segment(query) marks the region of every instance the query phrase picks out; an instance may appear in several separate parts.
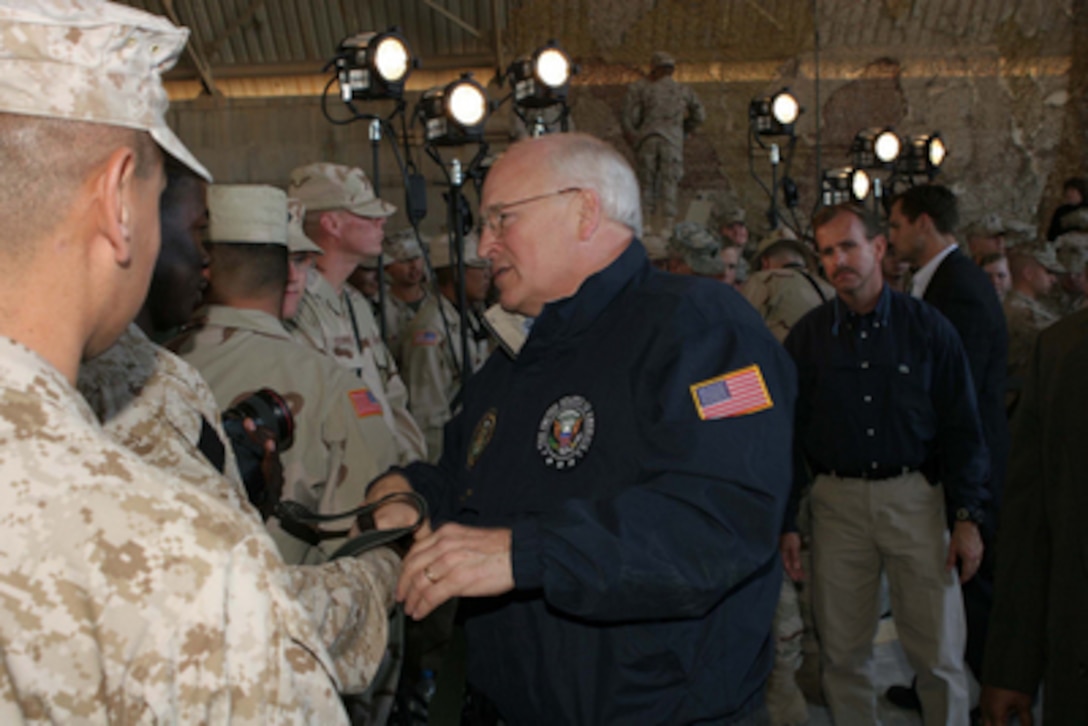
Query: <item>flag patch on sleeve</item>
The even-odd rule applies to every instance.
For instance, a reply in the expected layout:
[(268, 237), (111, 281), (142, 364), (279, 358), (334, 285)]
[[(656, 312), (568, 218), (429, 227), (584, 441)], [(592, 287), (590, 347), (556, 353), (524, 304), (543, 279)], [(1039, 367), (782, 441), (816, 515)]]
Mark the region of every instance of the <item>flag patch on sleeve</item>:
[(421, 330), (415, 332), (413, 336), (413, 344), (417, 346), (434, 346), (438, 344), (439, 340), (439, 336), (437, 332), (429, 330)]
[(358, 418), (362, 418), (374, 415), (380, 415), (382, 411), (381, 405), (371, 392), (365, 388), (361, 388), (355, 390), (349, 391), (348, 395)]
[(712, 379), (691, 385), (690, 389), (697, 412), (702, 420), (715, 420), (745, 415), (772, 408), (773, 403), (758, 365), (752, 365)]

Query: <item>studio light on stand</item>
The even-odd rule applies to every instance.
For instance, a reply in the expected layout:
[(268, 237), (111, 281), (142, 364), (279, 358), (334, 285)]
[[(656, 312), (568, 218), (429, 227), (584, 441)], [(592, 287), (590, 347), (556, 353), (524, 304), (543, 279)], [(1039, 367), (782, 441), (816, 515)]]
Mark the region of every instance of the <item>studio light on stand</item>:
[(831, 206), (849, 202), (862, 203), (868, 196), (873, 187), (871, 178), (866, 171), (848, 166), (824, 171), (822, 177), (821, 201), (823, 206)]
[(418, 66), (418, 61), (413, 55), (405, 38), (395, 26), (384, 32), (361, 32), (342, 41), (333, 60), (341, 99), (344, 103), (360, 100), (402, 99), (406, 81), (412, 70)]
[[(778, 196), (781, 187), (787, 207), (792, 213), (797, 204), (796, 184), (788, 174), (796, 144), (795, 125), (803, 109), (787, 87), (772, 95), (752, 100), (749, 106), (749, 165), (751, 175), (770, 197), (771, 206), (766, 215), (771, 229), (777, 229), (780, 223)], [(770, 186), (765, 185), (755, 170), (754, 155), (756, 146), (767, 152), (771, 167), (772, 178)], [(789, 139), (784, 155), (778, 143), (765, 143), (763, 137), (785, 137)], [(786, 168), (779, 181), (779, 164), (784, 162)], [(799, 228), (798, 221), (794, 215), (794, 226)]]
[(930, 134), (917, 135), (910, 137), (904, 154), (896, 168), (897, 173), (912, 180), (916, 177), (924, 177), (931, 182), (939, 172), (948, 154), (947, 149), (938, 131)]
[(901, 158), (902, 140), (890, 127), (874, 127), (858, 132), (852, 143), (850, 151), (855, 169), (870, 171), (873, 196), (873, 206), (875, 213), (879, 215), (883, 209), (882, 203), (885, 186), (890, 187), (892, 179), (883, 180), (877, 173), (890, 171), (893, 176), (896, 163)]
[(530, 56), (517, 59), (507, 68), (505, 76), (511, 85), (514, 112), (534, 137), (540, 136), (548, 132), (549, 123), (545, 121), (543, 114), (545, 110), (559, 105), (558, 117), (550, 123), (558, 123), (561, 131), (569, 131), (569, 109), (568, 100), (571, 78), (580, 70), (554, 40), (549, 40), (545, 45), (539, 48)]
[[(442, 87), (433, 88), (423, 93), (416, 108), (415, 117), (422, 123), (424, 151), (443, 171), (450, 189), (445, 195), (448, 211), (448, 226), (451, 232), (451, 259), (458, 272), (458, 293), (461, 321), (461, 384), (468, 380), (472, 370), (468, 338), (467, 304), (464, 287), (465, 268), (464, 261), (464, 236), (472, 225), (471, 211), (463, 193), (464, 182), (481, 174), (482, 163), (488, 152), (488, 146), (485, 141), (485, 128), (489, 115), (494, 109), (483, 86), (466, 73), (459, 79)], [(461, 146), (477, 144), (477, 151), (466, 168), (457, 157), (447, 163), (438, 151), (441, 146)]]

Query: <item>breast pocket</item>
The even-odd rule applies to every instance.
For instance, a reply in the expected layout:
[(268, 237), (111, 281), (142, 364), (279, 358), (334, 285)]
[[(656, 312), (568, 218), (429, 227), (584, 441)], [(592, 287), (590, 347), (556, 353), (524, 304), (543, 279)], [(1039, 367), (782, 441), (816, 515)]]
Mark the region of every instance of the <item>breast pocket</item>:
[(936, 417), (930, 394), (932, 375), (932, 366), (929, 360), (904, 360), (886, 363), (886, 379), (888, 387), (888, 400), (895, 415), (902, 417), (904, 422), (916, 435), (925, 440), (931, 439), (935, 435), (936, 427)]

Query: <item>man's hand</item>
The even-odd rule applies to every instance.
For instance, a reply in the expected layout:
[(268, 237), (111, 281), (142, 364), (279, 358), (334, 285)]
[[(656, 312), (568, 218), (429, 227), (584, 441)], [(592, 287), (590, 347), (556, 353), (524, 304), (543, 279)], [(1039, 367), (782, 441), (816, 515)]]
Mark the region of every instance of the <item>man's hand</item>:
[(791, 532), (780, 536), (780, 550), (785, 570), (788, 576), (795, 582), (802, 582), (805, 578), (800, 554), (801, 548), (801, 539), (799, 533)]
[(1032, 696), (1022, 692), (990, 686), (984, 686), (980, 698), (980, 706), (982, 713), (984, 726), (1007, 726), (1009, 714), (1016, 714), (1022, 726), (1032, 726), (1033, 720), (1031, 711), (1032, 705)]
[[(376, 529), (392, 529), (412, 526), (417, 520), (419, 516), (418, 510), (410, 504), (400, 501), (395, 501), (383, 505), (374, 511), (373, 518)], [(399, 492), (413, 492), (412, 487), (406, 478), (399, 474), (389, 474), (380, 478), (370, 486), (364, 503), (369, 504), (376, 502), (388, 494)], [(414, 536), (417, 541), (422, 538), (431, 535), (429, 520), (425, 520)]]
[(284, 479), (282, 463), (277, 450), (276, 433), (266, 426), (258, 427), (252, 418), (246, 417), (243, 421), (243, 428), (251, 442), (261, 447), (263, 451), (260, 469), (264, 485), (264, 497), (257, 509), (266, 521), (273, 513), (282, 496), (284, 485)]
[(960, 577), (961, 583), (966, 583), (975, 575), (981, 563), (984, 549), (978, 527), (974, 522), (958, 521), (953, 527), (946, 565), (946, 571), (952, 571), (958, 558), (961, 564)]
[(445, 524), (427, 538), (418, 538), (405, 560), (397, 590), (397, 599), (404, 603), (406, 614), (417, 620), (424, 618), (437, 607), (453, 597), (495, 596), (511, 591), (514, 587), (511, 551), (512, 533), (510, 529), (491, 529)]

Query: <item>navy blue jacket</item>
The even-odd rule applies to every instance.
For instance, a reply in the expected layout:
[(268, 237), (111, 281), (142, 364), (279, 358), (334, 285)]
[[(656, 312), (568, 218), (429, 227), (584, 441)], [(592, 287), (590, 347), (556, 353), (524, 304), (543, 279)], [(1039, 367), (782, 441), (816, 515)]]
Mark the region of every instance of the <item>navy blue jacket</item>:
[[(773, 658), (771, 622), (781, 583), (777, 542), (790, 484), (791, 429), (796, 395), (795, 371), (787, 355), (743, 298), (717, 281), (671, 275), (652, 269), (641, 244), (635, 240), (612, 265), (587, 280), (573, 297), (546, 305), (516, 361), (498, 351), (466, 387), (463, 412), (447, 425), (444, 455), (437, 467), (416, 463), (405, 471), (414, 487), (427, 498), (436, 521), (512, 528), (513, 592), (501, 597), (465, 600), (470, 682), (494, 701), (508, 722), (517, 724), (726, 723), (758, 707)], [(700, 418), (692, 386), (755, 365), (765, 382), (769, 405), (755, 412), (732, 415), (727, 401), (722, 418)]]

